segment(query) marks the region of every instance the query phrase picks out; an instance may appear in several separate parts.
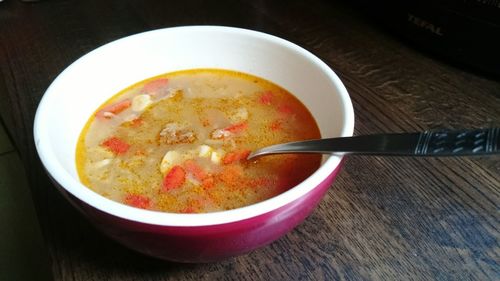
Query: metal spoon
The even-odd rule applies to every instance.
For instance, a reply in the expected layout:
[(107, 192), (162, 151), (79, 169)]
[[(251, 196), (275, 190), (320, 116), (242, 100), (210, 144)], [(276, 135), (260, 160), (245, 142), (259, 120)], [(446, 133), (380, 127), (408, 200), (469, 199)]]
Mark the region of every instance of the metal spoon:
[(426, 131), (418, 133), (386, 134), (381, 134), (347, 137), (331, 138), (287, 143), (274, 145), (259, 149), (249, 154), (248, 159), (270, 154), (293, 153), (317, 153), (330, 154), (335, 153), (348, 154), (381, 155), (422, 156), (456, 156), (479, 155), (498, 154), (500, 145), (500, 128), (488, 128), (481, 129), (450, 131), (449, 130), (439, 131)]

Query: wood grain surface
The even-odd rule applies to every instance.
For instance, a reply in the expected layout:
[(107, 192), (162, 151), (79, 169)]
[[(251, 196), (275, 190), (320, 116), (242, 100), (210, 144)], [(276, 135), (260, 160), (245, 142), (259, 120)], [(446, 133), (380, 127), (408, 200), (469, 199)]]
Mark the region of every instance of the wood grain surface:
[(463, 128), (500, 126), (500, 81), (448, 64), (403, 42), (345, 3), (336, 1), (242, 1), (220, 1), (186, 0), (181, 1), (99, 0), (80, 1), (46, 0), (30, 3), (6, 0), (0, 6), (0, 113), (22, 157), (30, 182), (38, 216), (48, 250), (52, 273), (56, 280), (500, 280), (499, 216), (500, 190), (500, 157), (450, 158), (349, 157), (342, 172), (316, 210), (304, 223), (276, 242), (243, 256), (212, 264), (176, 264), (145, 257), (122, 247), (101, 234), (68, 204), (50, 183), (36, 154), (32, 132), (36, 107), (48, 85), (69, 64), (92, 49), (124, 36), (152, 29), (182, 25), (205, 24), (236, 26), (262, 31), (285, 38), (304, 47), (324, 60), (341, 78), (351, 95), (356, 115), (355, 134), (416, 131), (441, 128)]

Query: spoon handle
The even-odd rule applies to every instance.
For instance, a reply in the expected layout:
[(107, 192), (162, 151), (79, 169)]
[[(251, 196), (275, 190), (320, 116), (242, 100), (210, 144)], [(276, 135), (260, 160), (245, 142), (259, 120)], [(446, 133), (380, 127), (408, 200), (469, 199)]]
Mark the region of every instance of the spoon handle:
[(248, 159), (267, 154), (290, 153), (332, 153), (378, 155), (425, 156), (457, 156), (476, 155), (495, 154), (499, 153), (500, 141), (500, 128), (486, 128), (484, 129), (448, 131), (426, 131), (419, 133), (385, 134), (381, 134), (347, 137), (332, 138), (288, 143), (269, 146), (255, 151), (249, 155)]

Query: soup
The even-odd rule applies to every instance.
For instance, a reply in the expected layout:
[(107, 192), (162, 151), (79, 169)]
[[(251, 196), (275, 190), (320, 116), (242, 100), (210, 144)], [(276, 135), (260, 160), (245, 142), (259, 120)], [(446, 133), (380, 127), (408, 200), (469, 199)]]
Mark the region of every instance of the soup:
[(249, 161), (245, 159), (251, 151), (277, 143), (320, 138), (319, 129), (306, 107), (288, 91), (264, 79), (238, 72), (214, 69), (196, 69), (165, 74), (142, 81), (123, 90), (102, 105), (89, 119), (80, 136), (76, 151), (77, 170), (82, 183), (94, 191), (112, 200), (138, 208), (177, 213), (196, 213), (228, 210), (256, 203), (280, 194), (301, 182), (314, 172), (320, 165), (321, 156), (305, 154), (272, 155)]

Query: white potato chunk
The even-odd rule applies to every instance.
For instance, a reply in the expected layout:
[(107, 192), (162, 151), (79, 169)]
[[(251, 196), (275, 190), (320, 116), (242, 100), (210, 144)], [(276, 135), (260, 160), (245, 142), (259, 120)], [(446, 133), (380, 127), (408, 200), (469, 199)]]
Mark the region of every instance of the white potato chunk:
[(215, 164), (219, 164), (221, 161), (225, 153), (222, 149), (219, 149), (215, 151), (212, 151), (210, 160)]
[(108, 159), (104, 159), (94, 163), (94, 168), (99, 169), (104, 167), (108, 165), (112, 162), (112, 159), (106, 158)]
[(160, 164), (160, 169), (161, 173), (165, 173), (171, 168), (182, 160), (182, 157), (180, 153), (174, 150), (172, 151), (168, 151), (164, 156)]
[(198, 156), (201, 157), (210, 157), (213, 150), (209, 145), (203, 145), (199, 146), (199, 151)]
[(247, 109), (243, 107), (241, 107), (237, 109), (235, 113), (230, 116), (231, 121), (235, 122), (239, 122), (247, 120), (249, 115)]
[(142, 94), (135, 96), (132, 100), (132, 110), (138, 112), (142, 111), (145, 109), (152, 103), (151, 96), (146, 94)]

